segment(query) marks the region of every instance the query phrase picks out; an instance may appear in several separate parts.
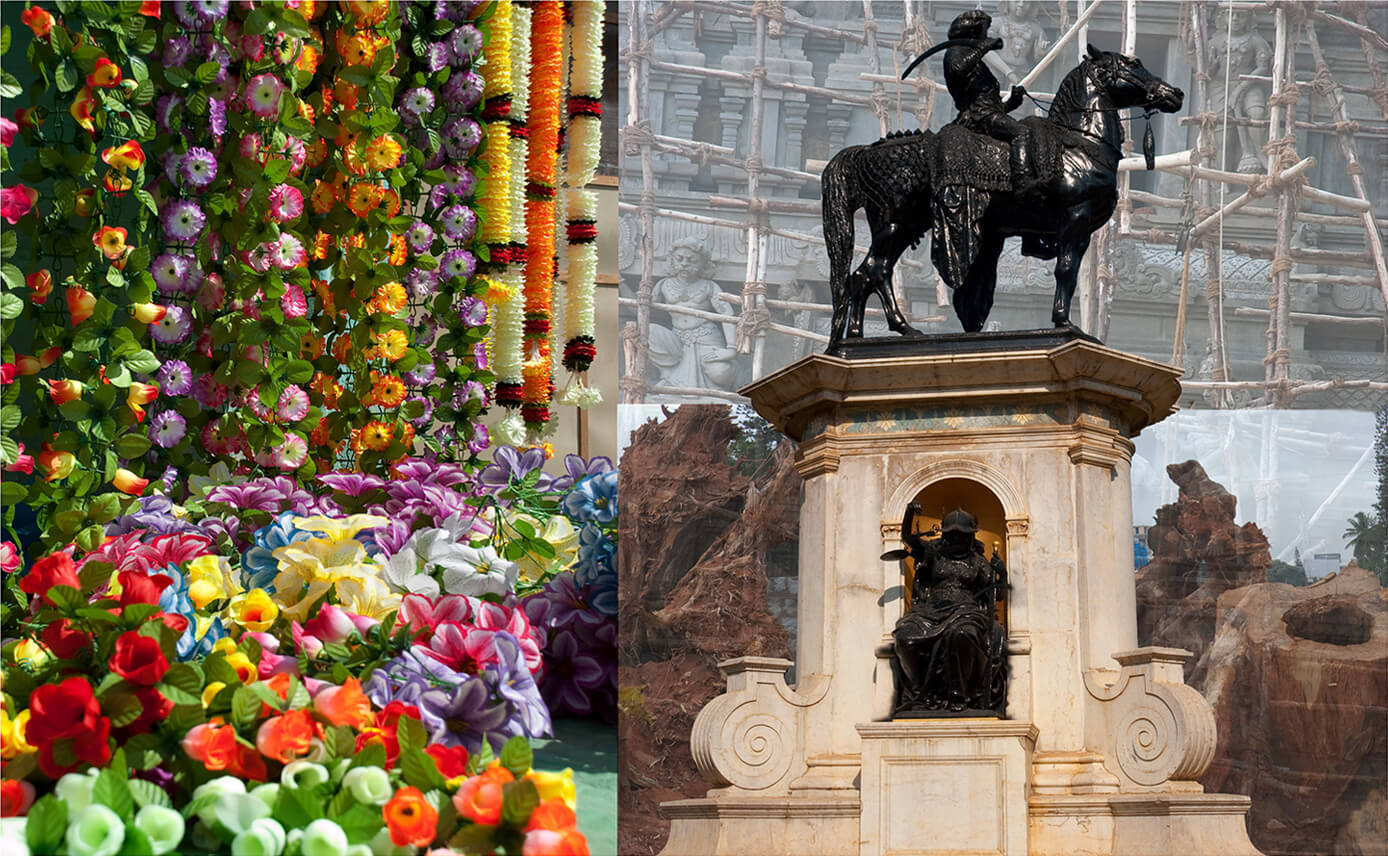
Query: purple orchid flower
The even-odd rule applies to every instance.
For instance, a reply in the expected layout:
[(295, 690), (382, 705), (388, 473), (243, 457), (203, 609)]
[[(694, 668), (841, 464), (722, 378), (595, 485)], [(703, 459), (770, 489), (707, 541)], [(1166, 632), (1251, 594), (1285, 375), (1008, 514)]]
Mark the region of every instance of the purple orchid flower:
[(550, 489), (557, 491), (568, 491), (578, 482), (587, 477), (612, 472), (615, 468), (611, 459), (605, 456), (597, 456), (588, 461), (578, 455), (567, 454), (564, 460), (566, 473), (554, 479)]
[[(543, 465), (545, 458), (543, 450), (537, 447), (531, 447), (522, 452), (508, 445), (502, 445), (495, 450), (492, 463), (482, 470), (478, 476), (479, 485), (488, 492), (496, 493), (508, 487), (514, 482), (520, 482), (531, 472), (537, 470)], [(553, 478), (547, 474), (541, 473), (535, 489), (542, 492), (550, 490)]]

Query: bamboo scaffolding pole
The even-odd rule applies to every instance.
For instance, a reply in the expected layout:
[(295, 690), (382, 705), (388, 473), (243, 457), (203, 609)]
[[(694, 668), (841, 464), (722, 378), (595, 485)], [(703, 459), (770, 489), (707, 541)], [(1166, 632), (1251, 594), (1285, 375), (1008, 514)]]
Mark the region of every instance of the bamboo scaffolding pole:
[[(1205, 291), (1211, 353), (1213, 359), (1212, 376), (1215, 381), (1229, 380), (1229, 367), (1223, 312), (1222, 255), (1221, 243), (1207, 235), (1199, 244), (1205, 263)], [(1205, 6), (1186, 0), (1186, 9), (1192, 28), (1192, 56), (1197, 102), (1203, 112), (1208, 112), (1210, 103), (1210, 81), (1206, 63), (1208, 36), (1206, 31)], [(1203, 123), (1198, 127), (1196, 151), (1199, 160), (1188, 167), (1165, 168), (1164, 172), (1184, 172), (1192, 179), (1206, 168), (1201, 165), (1216, 153), (1212, 126)], [(1209, 182), (1195, 184), (1194, 195), (1196, 211), (1213, 210), (1213, 190)], [(1229, 400), (1226, 396), (1217, 396), (1215, 406), (1221, 406)], [(1223, 148), (1218, 151), (1222, 168)]]
[(1314, 158), (1308, 157), (1274, 175), (1270, 175), (1266, 183), (1250, 186), (1248, 190), (1193, 227), (1191, 235), (1196, 236), (1202, 235), (1226, 216), (1264, 195), (1262, 188), (1268, 186), (1279, 189), (1298, 180), (1315, 162)]
[[(1265, 361), (1265, 377), (1270, 380), (1283, 381), (1289, 377), (1291, 352), (1290, 339), (1290, 273), (1293, 261), (1289, 253), (1296, 205), (1295, 191), (1284, 184), (1278, 187), (1275, 252), (1271, 265), (1272, 293), (1269, 300), (1268, 333), (1268, 351)], [(1287, 82), (1294, 80), (1295, 51), (1292, 47), (1293, 34), (1284, 7), (1275, 9), (1275, 39), (1272, 90), (1268, 100), (1269, 109), (1268, 175), (1272, 180), (1283, 159), (1295, 156), (1296, 88), (1287, 88)], [(1276, 391), (1272, 402), (1277, 405), (1287, 405), (1291, 401)], [(1273, 139), (1274, 132), (1281, 138)]]
[[(1348, 113), (1343, 94), (1325, 62), (1313, 21), (1307, 21), (1305, 27), (1307, 39), (1316, 65), (1318, 78), (1323, 76), (1331, 82), (1329, 89), (1329, 99), (1336, 117), (1342, 123), (1347, 122)], [(1366, 230), (1367, 245), (1374, 263), (1383, 296), (1388, 302), (1388, 270), (1382, 237), (1375, 227), (1371, 209), (1363, 213)], [(1363, 167), (1359, 160), (1352, 141), (1346, 132), (1336, 135), (1347, 164), (1346, 170), (1350, 177), (1357, 196), (1367, 204), (1369, 202), (1362, 175)], [(1386, 336), (1388, 334), (1388, 316), (1383, 321)], [(1349, 22), (1326, 15), (1345, 24)]]
[[(641, 272), (638, 290), (637, 323), (634, 359), (629, 361), (622, 389), (623, 398), (632, 403), (644, 403), (649, 342), (650, 307), (654, 285), (654, 180), (650, 143), (642, 141), (638, 147), (642, 178), (640, 211), (641, 225), (640, 256)], [(633, 57), (629, 67), (630, 81), (629, 102), (631, 113), (628, 118), (629, 127), (642, 127), (642, 123), (648, 123), (650, 114), (648, 99), (650, 64), (650, 40), (644, 28), (650, 15), (649, 0), (636, 0), (634, 13), (630, 17), (631, 45), (641, 47), (641, 52)]]
[[(1327, 323), (1348, 326), (1381, 326), (1382, 322), (1379, 318), (1369, 317), (1339, 316), (1319, 313), (1289, 312), (1289, 318), (1290, 322), (1311, 323)], [(1253, 307), (1236, 307), (1233, 313), (1237, 316), (1267, 318), (1270, 314), (1270, 310)]]
[(1076, 20), (1056, 41), (1042, 58), (1020, 82), (1021, 86), (1028, 87), (1046, 70), (1054, 59), (1065, 49), (1067, 45), (1084, 31), (1087, 23), (1099, 9), (1104, 0), (1092, 0), (1089, 6), (1081, 12)]
[[(765, 87), (767, 82), (766, 47), (768, 21), (764, 14), (756, 14), (753, 19), (755, 28), (750, 113), (748, 119), (747, 156), (745, 167), (748, 182), (747, 195), (750, 200), (760, 200), (760, 186), (763, 163), (763, 131)], [(765, 220), (765, 211), (749, 210), (747, 234), (747, 256), (743, 295), (743, 311), (765, 311), (761, 304), (765, 291), (768, 239), (761, 227)], [(746, 342), (740, 330), (735, 347), (739, 353), (752, 352), (752, 378), (757, 380), (762, 374), (765, 350), (765, 331), (758, 326), (752, 342)]]
[[(653, 302), (650, 308), (712, 321), (716, 323), (735, 325), (739, 320), (737, 316), (730, 316), (673, 304)], [(813, 331), (796, 328), (772, 322), (767, 322), (766, 328), (783, 334), (806, 339), (826, 345), (829, 340), (827, 336)], [(631, 298), (619, 298), (619, 305), (634, 305), (636, 301)], [(824, 312), (832, 312), (832, 308), (826, 308)], [(824, 308), (816, 305), (816, 309)]]
[[(677, 0), (674, 4), (679, 7), (701, 10), (750, 18), (758, 15), (757, 7), (718, 2), (690, 2), (690, 0)], [(863, 44), (867, 41), (864, 36), (819, 25), (800, 19), (781, 18), (781, 25), (795, 28), (833, 38)]]

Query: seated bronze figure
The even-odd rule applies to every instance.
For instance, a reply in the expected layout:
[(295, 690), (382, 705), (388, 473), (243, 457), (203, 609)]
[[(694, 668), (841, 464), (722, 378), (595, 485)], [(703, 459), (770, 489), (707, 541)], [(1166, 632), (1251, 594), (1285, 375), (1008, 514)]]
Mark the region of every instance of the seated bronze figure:
[(976, 539), (977, 520), (962, 508), (948, 513), (941, 523), (939, 538), (927, 540), (912, 531), (912, 522), (921, 509), (913, 502), (908, 508), (902, 530), (907, 549), (884, 554), (883, 559), (915, 557), (915, 574), (910, 608), (895, 625), (893, 669), (897, 689), (894, 715), (1003, 715), (1005, 706), (1006, 661), (1005, 632), (994, 616), (994, 602), (999, 592), (1007, 587), (1005, 568), (995, 549), (992, 559), (985, 558), (983, 545)]

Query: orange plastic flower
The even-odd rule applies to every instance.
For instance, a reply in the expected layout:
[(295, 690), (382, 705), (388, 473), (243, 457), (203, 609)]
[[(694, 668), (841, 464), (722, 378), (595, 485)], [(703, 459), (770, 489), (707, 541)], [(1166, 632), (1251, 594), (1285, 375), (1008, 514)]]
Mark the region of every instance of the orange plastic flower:
[(562, 797), (552, 797), (533, 810), (525, 831), (540, 829), (559, 831), (576, 827), (576, 816), (573, 810)]
[(406, 422), (401, 427), (400, 443), (405, 448), (400, 457), (402, 458), (412, 454), (415, 435), (415, 429), (410, 423)]
[(408, 299), (407, 293), (402, 285), (397, 280), (378, 285), (372, 301), (378, 312), (392, 315), (402, 310), (405, 306)]
[(348, 726), (361, 729), (373, 724), (375, 720), (370, 700), (362, 693), (360, 682), (356, 677), (349, 677), (345, 683), (339, 686), (331, 686), (320, 691), (313, 701), (313, 708), (335, 726)]
[(381, 190), (378, 186), (366, 183), (358, 183), (353, 186), (348, 196), (347, 203), (349, 208), (356, 216), (364, 218), (381, 202)]
[(402, 330), (392, 329), (379, 333), (372, 332), (371, 337), (375, 344), (371, 358), (381, 358), (393, 362), (402, 358), (408, 347), (408, 338)]
[(90, 317), (94, 312), (96, 301), (95, 296), (83, 287), (76, 285), (71, 285), (66, 288), (65, 298), (73, 324), (78, 324)]
[(50, 33), (55, 22), (53, 15), (37, 6), (32, 6), (20, 14), (20, 19), (22, 23), (30, 28), (35, 36), (39, 38), (46, 38)]
[(119, 146), (105, 149), (101, 156), (102, 160), (112, 167), (124, 171), (128, 169), (137, 169), (145, 163), (145, 155), (138, 141), (131, 140)]
[(158, 304), (148, 303), (138, 303), (133, 305), (132, 313), (136, 320), (141, 323), (148, 324), (157, 323), (163, 319), (167, 313), (167, 308)]
[(25, 283), (32, 290), (31, 301), (37, 305), (44, 305), (53, 288), (53, 282), (51, 272), (46, 268), (26, 276)]
[[(398, 378), (392, 375), (379, 375), (374, 378), (371, 396), (377, 404), (389, 408), (397, 407), (404, 399), (407, 393), (404, 383)], [(372, 375), (378, 375), (374, 371)]]
[(515, 780), (510, 771), (494, 762), (486, 771), (463, 782), (453, 799), (456, 808), (462, 816), (478, 824), (497, 825), (500, 820), (503, 797), (503, 784)]
[(405, 237), (402, 235), (396, 235), (391, 238), (390, 247), (390, 252), (387, 259), (387, 263), (393, 266), (400, 266), (404, 265), (407, 259), (407, 246)]
[(361, 442), (364, 447), (376, 451), (381, 451), (387, 448), (393, 438), (393, 427), (378, 420), (372, 420), (361, 430)]
[(81, 398), (85, 386), (80, 381), (72, 380), (60, 380), (58, 381), (49, 381), (48, 385), (50, 397), (54, 404), (59, 406)]
[(161, 0), (143, 0), (139, 10), (139, 14), (156, 18), (161, 18)]
[(121, 257), (126, 249), (127, 229), (120, 227), (102, 226), (98, 232), (93, 235), (93, 243), (102, 250), (104, 256), (109, 260), (113, 261)]
[(92, 111), (96, 104), (91, 88), (87, 86), (80, 90), (70, 107), (70, 114), (76, 122), (89, 132), (95, 133), (94, 119)]
[(425, 847), (435, 839), (438, 813), (417, 788), (408, 786), (397, 792), (383, 807), (384, 818), (392, 843), (398, 847)]
[(309, 332), (304, 334), (301, 338), (300, 347), (300, 354), (301, 358), (309, 360), (314, 360), (321, 356), (325, 348), (323, 340), (313, 332)]
[(117, 195), (128, 191), (133, 187), (133, 180), (123, 175), (119, 176), (113, 173), (109, 172), (104, 176), (103, 183), (103, 187), (106, 192)]
[(310, 74), (315, 72), (320, 60), (320, 55), (316, 49), (311, 45), (305, 44), (294, 61), (295, 67)]
[(320, 419), (308, 436), (309, 441), (312, 445), (319, 446), (331, 445), (331, 440), (330, 429), (327, 421)]
[(91, 188), (85, 188), (77, 191), (75, 202), (75, 210), (78, 215), (84, 217), (91, 217), (96, 208), (96, 191)]
[(384, 20), (389, 11), (391, 4), (386, 0), (348, 0), (346, 6), (352, 13), (355, 19), (355, 23), (358, 27), (379, 24)]
[(392, 217), (396, 216), (401, 210), (401, 203), (399, 195), (393, 188), (382, 188), (381, 203), (386, 209), (387, 216)]
[(40, 467), (46, 474), (45, 481), (50, 482), (69, 476), (75, 468), (77, 458), (70, 452), (54, 450), (49, 443), (43, 443), (37, 460)]
[(371, 66), (377, 52), (374, 40), (366, 33), (359, 33), (346, 40), (341, 50), (343, 61), (348, 65)]
[(128, 392), (127, 403), (136, 417), (138, 423), (142, 423), (146, 413), (142, 405), (150, 403), (158, 397), (159, 387), (155, 385), (132, 381)]
[(126, 468), (118, 468), (112, 480), (112, 484), (119, 490), (133, 496), (141, 496), (149, 483), (148, 479), (142, 478)]
[(118, 66), (105, 57), (98, 57), (94, 71), (86, 77), (87, 86), (97, 88), (112, 88), (118, 86), (121, 81), (121, 72)]
[(339, 362), (345, 362), (346, 358), (352, 347), (350, 337), (344, 334), (337, 337), (333, 343), (331, 350), (332, 356)]
[(403, 148), (399, 141), (388, 135), (380, 135), (369, 142), (366, 148), (365, 157), (367, 163), (373, 170), (384, 171), (397, 165), (403, 152)]
[(359, 96), (359, 89), (354, 85), (340, 78), (334, 82), (333, 94), (334, 100), (342, 106), (343, 111), (349, 112), (356, 109)]
[(326, 142), (322, 137), (316, 136), (311, 143), (307, 145), (306, 165), (311, 168), (315, 168), (321, 165), (327, 157), (328, 151)]
[(265, 756), (284, 763), (292, 761), (296, 756), (306, 754), (311, 750), (314, 736), (314, 721), (308, 712), (301, 709), (287, 711), (281, 715), (273, 716), (263, 722), (258, 730), (256, 738), (256, 747)]
[(310, 202), (315, 212), (319, 214), (326, 214), (330, 212), (336, 203), (337, 199), (333, 186), (329, 183), (319, 180), (310, 195)]

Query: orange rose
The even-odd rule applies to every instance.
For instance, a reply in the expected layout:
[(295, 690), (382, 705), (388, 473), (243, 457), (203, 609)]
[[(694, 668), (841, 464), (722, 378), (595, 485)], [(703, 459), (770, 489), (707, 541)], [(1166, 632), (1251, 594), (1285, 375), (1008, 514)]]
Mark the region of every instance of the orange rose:
[(76, 285), (71, 285), (66, 288), (65, 298), (73, 324), (78, 324), (90, 317), (94, 312), (96, 301), (95, 296), (83, 287)]
[(55, 21), (50, 13), (36, 6), (32, 6), (20, 14), (20, 21), (31, 29), (36, 37), (45, 38), (49, 36)]
[(110, 166), (123, 171), (127, 169), (137, 169), (145, 163), (145, 156), (138, 141), (131, 140), (121, 145), (105, 149), (100, 158)]
[(93, 243), (102, 250), (104, 256), (109, 260), (113, 261), (120, 258), (124, 253), (126, 249), (127, 230), (123, 227), (102, 226), (98, 232), (93, 235)]
[(138, 303), (133, 306), (132, 313), (136, 320), (141, 323), (148, 324), (157, 323), (163, 319), (167, 312), (167, 308), (158, 304), (148, 303)]
[(49, 443), (44, 443), (38, 456), (38, 463), (40, 467), (46, 474), (46, 481), (51, 482), (68, 476), (75, 469), (76, 459), (72, 453), (54, 450)]
[(88, 87), (103, 88), (112, 88), (118, 86), (121, 81), (121, 72), (118, 66), (105, 57), (99, 57), (93, 72), (87, 76), (86, 81)]
[(92, 110), (96, 103), (94, 96), (93, 98), (91, 87), (87, 86), (80, 90), (70, 107), (70, 114), (78, 124), (91, 133), (95, 134), (94, 121)]
[(44, 305), (53, 288), (52, 276), (50, 270), (44, 269), (28, 275), (25, 280), (27, 286), (32, 289), (31, 300), (37, 305)]
[(398, 847), (427, 847), (435, 838), (438, 813), (417, 788), (406, 787), (399, 790), (383, 808), (383, 815), (393, 844)]
[(261, 724), (256, 737), (256, 747), (265, 756), (287, 764), (297, 756), (309, 753), (315, 735), (313, 720), (306, 710), (296, 709), (270, 718)]
[(138, 476), (131, 471), (124, 468), (118, 468), (112, 482), (117, 489), (132, 496), (142, 496), (150, 480)]
[(127, 398), (127, 404), (135, 415), (138, 423), (142, 423), (146, 415), (143, 405), (150, 403), (158, 397), (159, 389), (157, 385), (148, 384), (132, 380)]
[(473, 822), (486, 825), (497, 825), (500, 820), (503, 797), (503, 784), (515, 780), (510, 771), (494, 762), (486, 771), (463, 782), (453, 799), (455, 806), (460, 814)]
[(55, 405), (59, 406), (81, 398), (84, 388), (83, 384), (79, 381), (73, 380), (61, 380), (48, 382), (50, 396)]
[(361, 692), (360, 680), (352, 676), (343, 685), (330, 687), (322, 690), (313, 699), (313, 708), (335, 726), (351, 726), (361, 730), (375, 722), (370, 700)]

